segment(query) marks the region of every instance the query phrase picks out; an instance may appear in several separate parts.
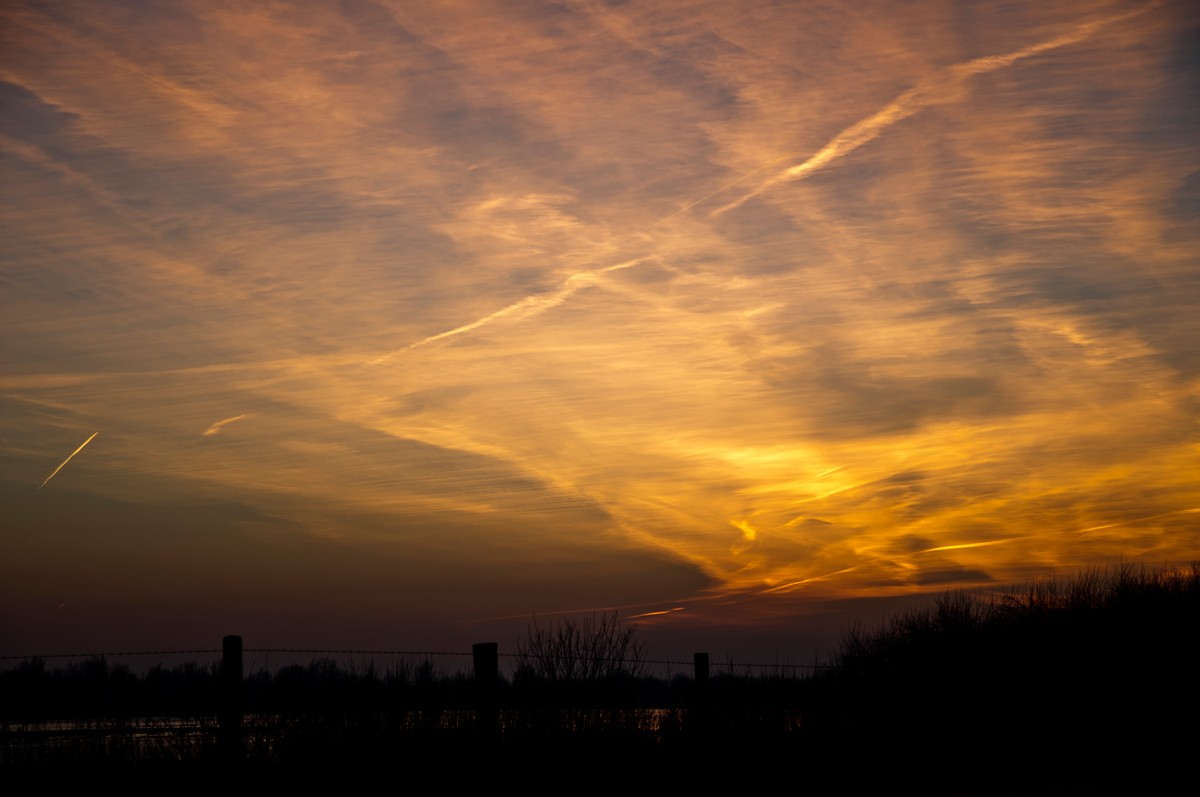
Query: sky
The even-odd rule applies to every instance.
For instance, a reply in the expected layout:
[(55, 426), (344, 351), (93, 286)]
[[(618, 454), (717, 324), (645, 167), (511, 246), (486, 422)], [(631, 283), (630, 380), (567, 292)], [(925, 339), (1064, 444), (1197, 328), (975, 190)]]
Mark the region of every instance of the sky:
[(1124, 561), (1157, 566), (1200, 558), (1200, 7), (1188, 0), (1094, 2), (554, 1), (550, 2), (14, 2), (0, 11), (0, 653), (214, 646), (230, 632), (257, 646), (466, 649), (471, 641), (510, 642), (532, 619), (616, 611), (662, 651), (800, 655), (851, 620), (945, 589), (985, 590)]

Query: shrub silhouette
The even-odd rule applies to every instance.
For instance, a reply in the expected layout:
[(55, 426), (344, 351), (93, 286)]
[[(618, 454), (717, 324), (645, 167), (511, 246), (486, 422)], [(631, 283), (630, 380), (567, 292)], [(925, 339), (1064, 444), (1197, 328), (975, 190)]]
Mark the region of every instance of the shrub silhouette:
[(511, 694), (513, 704), (520, 707), (520, 720), (512, 718), (510, 738), (522, 738), (566, 752), (564, 746), (608, 744), (622, 738), (631, 742), (644, 736), (643, 716), (631, 708), (639, 704), (640, 678), (644, 663), (643, 645), (636, 637), (636, 626), (622, 626), (616, 613), (578, 620), (567, 618), (543, 627), (535, 620), (525, 636), (520, 637)]
[[(248, 712), (261, 712), (249, 758), (290, 767), (318, 765), (436, 768), (477, 753), (514, 770), (551, 759), (585, 766), (597, 760), (653, 762), (671, 771), (711, 772), (714, 762), (754, 762), (762, 770), (801, 771), (814, 793), (1043, 793), (1163, 793), (1154, 781), (1186, 770), (1199, 747), (1195, 674), (1200, 671), (1200, 648), (1195, 642), (1200, 606), (1200, 566), (1154, 572), (1130, 567), (1083, 573), (1065, 581), (1043, 580), (1000, 594), (948, 593), (875, 629), (851, 628), (830, 664), (811, 678), (752, 677), (750, 671), (715, 674), (703, 695), (684, 674), (669, 680), (644, 675), (644, 651), (635, 626), (622, 627), (616, 614), (533, 625), (518, 642), (516, 673), (498, 684), (501, 737), (481, 736), (468, 719), (477, 704), (468, 674), (441, 675), (429, 661), (404, 661), (383, 672), (372, 665), (355, 669), (324, 660), (246, 675)], [(41, 733), (0, 732), (0, 762), (142, 762), (147, 755), (134, 732), (101, 734), (94, 719), (207, 713), (215, 700), (218, 670), (212, 665), (157, 666), (143, 676), (96, 658), (52, 670), (35, 658), (0, 673), (0, 720), (79, 718), (80, 733), (65, 740)], [(211, 744), (162, 736), (161, 754), (202, 764)]]
[(532, 677), (548, 683), (594, 684), (621, 678), (632, 678), (640, 675), (644, 665), (644, 646), (636, 637), (636, 626), (622, 627), (616, 612), (611, 615), (603, 615), (581, 620), (565, 619), (546, 627), (540, 626), (535, 619), (527, 635), (518, 640), (517, 668), (518, 676), (527, 678)]
[(811, 680), (805, 720), (811, 741), (830, 750), (871, 749), (884, 767), (902, 768), (925, 759), (935, 776), (960, 785), (1005, 783), (1015, 787), (1034, 772), (1056, 772), (1065, 779), (1055, 787), (1101, 786), (1104, 779), (1179, 766), (1196, 738), (1194, 724), (1179, 734), (1177, 716), (1196, 711), (1194, 673), (1200, 670), (1200, 657), (1194, 644), (1196, 616), (1200, 613), (1200, 564), (1189, 568), (1154, 572), (1127, 566), (1108, 571), (1088, 571), (1065, 581), (1045, 579), (998, 596), (946, 594), (929, 606), (898, 615), (871, 633), (857, 625), (847, 633), (829, 671)]

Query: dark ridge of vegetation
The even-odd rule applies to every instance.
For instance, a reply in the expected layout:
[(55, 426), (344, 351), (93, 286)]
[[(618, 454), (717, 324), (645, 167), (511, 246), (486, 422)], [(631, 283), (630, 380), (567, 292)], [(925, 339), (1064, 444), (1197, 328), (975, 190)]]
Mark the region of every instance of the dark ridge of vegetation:
[[(533, 627), (521, 643), (512, 678), (499, 677), (495, 699), (498, 735), (480, 734), (477, 686), (466, 673), (442, 674), (428, 661), (397, 664), (387, 669), (341, 666), (329, 659), (249, 674), (245, 680), (248, 759), (266, 765), (431, 766), (469, 753), (506, 766), (547, 759), (583, 762), (607, 756), (619, 768), (635, 760), (658, 766), (723, 766), (741, 761), (751, 768), (801, 768), (808, 783), (853, 783), (847, 790), (919, 784), (925, 793), (1052, 790), (1100, 791), (1155, 777), (1170, 779), (1190, 766), (1197, 748), (1200, 593), (1200, 566), (1154, 572), (1131, 567), (1086, 572), (1065, 581), (1043, 580), (1001, 595), (950, 593), (870, 630), (851, 628), (827, 668), (810, 677), (738, 675), (717, 670), (705, 686), (682, 674), (666, 680), (644, 674), (644, 654), (633, 628), (622, 628), (614, 617)], [(0, 764), (62, 760), (145, 760), (148, 754), (110, 743), (30, 752), (13, 720), (125, 718), (143, 716), (212, 717), (219, 679), (216, 666), (155, 667), (142, 676), (95, 658), (52, 671), (35, 659), (0, 674), (0, 720), (6, 721)], [(207, 760), (216, 746), (192, 737), (177, 748), (156, 748), (158, 759), (181, 762)]]
[[(118, 719), (151, 716), (195, 717), (213, 715), (219, 688), (219, 664), (199, 665), (191, 662), (171, 667), (156, 666), (140, 676), (124, 664), (112, 664), (103, 658), (91, 658), (56, 669), (48, 669), (43, 659), (28, 660), (0, 674), (0, 720)], [(403, 661), (381, 671), (371, 664), (356, 668), (323, 657), (306, 664), (292, 664), (274, 671), (258, 670), (247, 674), (244, 680), (246, 713), (306, 713), (471, 708), (474, 694), (468, 674), (443, 674), (429, 661)]]
[(216, 699), (217, 665), (202, 665), (191, 662), (169, 667), (155, 666), (143, 675), (136, 674), (127, 665), (111, 663), (101, 656), (70, 663), (61, 668), (48, 669), (45, 660), (36, 658), (22, 662), (14, 668), (0, 672), (0, 720), (114, 719), (156, 715), (188, 716), (210, 714)]
[(856, 626), (844, 638), (829, 670), (805, 683), (805, 733), (813, 744), (827, 750), (870, 749), (882, 766), (903, 767), (922, 760), (938, 760), (937, 770), (953, 782), (1007, 783), (1013, 786), (1041, 772), (1060, 773), (1066, 785), (1099, 784), (1134, 767), (1149, 773), (1183, 772), (1196, 750), (1197, 675), (1200, 671), (1200, 563), (1185, 569), (1154, 572), (1128, 566), (1109, 571), (1088, 571), (1063, 581), (1041, 580), (999, 596), (948, 593), (926, 607), (894, 617), (873, 633)]
[(622, 627), (616, 613), (577, 620), (568, 617), (544, 627), (535, 618), (527, 634), (518, 640), (516, 665), (509, 700), (519, 705), (544, 708), (549, 707), (602, 705), (612, 708), (646, 706), (647, 690), (643, 688), (655, 680), (642, 677), (644, 668), (644, 646), (636, 637), (636, 626)]

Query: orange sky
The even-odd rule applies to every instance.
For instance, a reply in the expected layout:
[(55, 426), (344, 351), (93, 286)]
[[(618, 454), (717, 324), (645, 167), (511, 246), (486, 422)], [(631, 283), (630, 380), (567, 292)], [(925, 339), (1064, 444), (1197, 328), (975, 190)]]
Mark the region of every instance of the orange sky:
[(264, 643), (398, 645), (454, 630), (463, 640), (500, 631), (494, 618), (618, 606), (656, 628), (774, 628), (831, 602), (1002, 584), (1120, 559), (1156, 565), (1200, 556), (1200, 14), (1193, 2), (837, 3), (831, 2), (221, 3), (11, 2), (0, 13), (0, 267), (2, 273), (0, 641), (15, 653), (119, 640), (137, 645), (249, 629)]

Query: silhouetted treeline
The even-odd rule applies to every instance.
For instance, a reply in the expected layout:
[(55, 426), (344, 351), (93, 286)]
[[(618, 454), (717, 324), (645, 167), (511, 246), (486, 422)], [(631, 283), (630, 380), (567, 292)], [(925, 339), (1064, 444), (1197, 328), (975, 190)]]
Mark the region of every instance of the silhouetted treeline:
[[(143, 674), (101, 658), (92, 658), (51, 669), (43, 659), (32, 659), (0, 673), (0, 720), (116, 719), (149, 716), (205, 716), (213, 714), (219, 687), (219, 665), (190, 663), (153, 667)], [(293, 664), (274, 671), (254, 670), (245, 676), (245, 709), (250, 714), (407, 711), (475, 708), (476, 692), (471, 676), (463, 672), (442, 673), (431, 661), (404, 662), (381, 669), (372, 664), (354, 666), (323, 657), (306, 664)], [(686, 708), (696, 703), (696, 687), (692, 677), (681, 674), (668, 678), (619, 672), (588, 680), (548, 680), (519, 665), (510, 676), (501, 675), (496, 688), (500, 707), (654, 709)], [(801, 688), (796, 677), (776, 674), (761, 676), (720, 673), (713, 675), (706, 695), (714, 705), (767, 707), (781, 704), (795, 705)]]
[[(0, 719), (13, 720), (102, 718), (109, 719), (149, 716), (201, 716), (214, 714), (219, 685), (219, 664), (184, 663), (171, 667), (156, 666), (140, 675), (123, 664), (113, 664), (102, 658), (93, 658), (50, 670), (43, 659), (30, 660), (0, 674)], [(250, 713), (416, 710), (471, 707), (473, 694), (468, 674), (442, 674), (430, 661), (402, 662), (380, 670), (370, 663), (360, 667), (341, 665), (331, 659), (317, 659), (306, 665), (295, 664), (273, 671), (257, 670), (245, 676), (245, 710)]]
[(29, 660), (0, 673), (0, 720), (37, 720), (103, 718), (108, 719), (160, 715), (185, 716), (213, 714), (217, 691), (216, 666), (190, 662), (171, 667), (155, 666), (144, 674), (135, 673), (127, 665), (111, 663), (103, 658), (91, 658), (50, 669), (42, 658)]
[[(1002, 594), (952, 592), (870, 630), (850, 629), (827, 667), (808, 677), (715, 673), (705, 684), (681, 674), (668, 679), (646, 675), (636, 633), (611, 617), (534, 629), (521, 643), (514, 673), (497, 678), (493, 731), (481, 734), (478, 685), (465, 673), (444, 674), (427, 661), (353, 667), (327, 659), (246, 675), (245, 708), (258, 724), (247, 735), (248, 757), (277, 764), (431, 765), (469, 750), (514, 763), (551, 757), (576, 762), (611, 753), (613, 761), (651, 761), (698, 769), (746, 760), (759, 770), (792, 769), (836, 792), (846, 778), (847, 790), (914, 788), (931, 793), (1118, 789), (1183, 770), (1198, 749), (1200, 563), (1189, 568), (1154, 572), (1129, 567), (1034, 584)], [(52, 669), (36, 659), (0, 673), (0, 720), (212, 715), (219, 682), (216, 665), (158, 666), (143, 674), (95, 659)], [(9, 734), (7, 750), (20, 750), (20, 739)]]
[(845, 636), (829, 670), (806, 683), (804, 719), (807, 740), (838, 760), (849, 750), (870, 750), (877, 766), (888, 769), (923, 766), (934, 776), (956, 784), (1003, 784), (1016, 789), (1031, 778), (1045, 786), (1045, 773), (1055, 773), (1058, 788), (1104, 787), (1120, 778), (1182, 773), (1197, 749), (1198, 674), (1200, 666), (1200, 563), (1187, 569), (1153, 572), (1128, 566), (1105, 572), (1090, 571), (1064, 581), (1043, 580), (1002, 595), (950, 593), (934, 601), (933, 605), (897, 616), (872, 633), (856, 627)]

